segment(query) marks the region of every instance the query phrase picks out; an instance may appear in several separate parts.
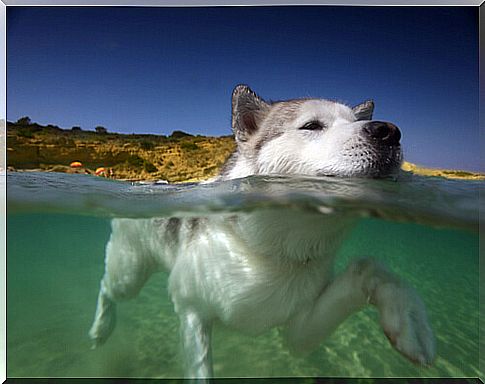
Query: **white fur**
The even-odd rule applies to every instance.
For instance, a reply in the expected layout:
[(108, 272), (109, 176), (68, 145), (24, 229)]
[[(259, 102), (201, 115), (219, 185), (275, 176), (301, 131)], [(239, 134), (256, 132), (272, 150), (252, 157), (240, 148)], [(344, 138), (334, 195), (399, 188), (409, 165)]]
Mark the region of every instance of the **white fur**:
[[(378, 307), (382, 328), (398, 351), (419, 364), (429, 365), (435, 356), (433, 335), (428, 323), (424, 306), (415, 291), (384, 266), (371, 259), (363, 259), (353, 262), (341, 275), (334, 277), (332, 268), (335, 253), (354, 222), (354, 218), (288, 209), (268, 209), (247, 213), (213, 216), (193, 221), (183, 219), (169, 223), (168, 219), (115, 219), (112, 223), (112, 234), (106, 249), (106, 272), (102, 280), (95, 320), (89, 335), (97, 345), (104, 342), (113, 329), (115, 301), (135, 296), (151, 274), (163, 269), (170, 270), (169, 285), (170, 295), (181, 320), (181, 337), (187, 360), (186, 377), (212, 377), (210, 342), (211, 326), (215, 319), (246, 333), (257, 334), (276, 326), (283, 327), (290, 347), (295, 350), (305, 350), (315, 347), (350, 314), (368, 304)], [(295, 119), (283, 123), (277, 136), (263, 145), (256, 157), (240, 156), (224, 178), (242, 177), (257, 173), (303, 174), (314, 175), (325, 173), (340, 175), (367, 174), (366, 166), (344, 156), (358, 136), (364, 122), (357, 121), (351, 109), (343, 105), (324, 100), (309, 100), (300, 104)], [(297, 129), (311, 119), (327, 122), (327, 128), (320, 132), (306, 131)]]
[[(375, 176), (379, 174), (385, 164), (389, 165), (394, 162), (397, 167), (401, 163), (402, 157), (400, 148), (370, 145), (367, 138), (362, 134), (362, 127), (370, 121), (357, 119), (351, 108), (341, 104), (326, 100), (306, 100), (292, 107), (297, 111), (294, 119), (290, 118), (279, 126), (277, 131), (278, 135), (263, 146), (257, 155), (246, 154), (243, 149), (237, 159), (236, 166), (231, 169), (225, 178), (235, 178), (244, 177), (255, 174), (277, 174), (286, 175), (291, 174), (312, 175), (353, 176)], [(326, 126), (322, 131), (307, 131), (300, 129), (308, 121), (318, 121)], [(273, 128), (271, 114), (262, 123), (262, 135)]]

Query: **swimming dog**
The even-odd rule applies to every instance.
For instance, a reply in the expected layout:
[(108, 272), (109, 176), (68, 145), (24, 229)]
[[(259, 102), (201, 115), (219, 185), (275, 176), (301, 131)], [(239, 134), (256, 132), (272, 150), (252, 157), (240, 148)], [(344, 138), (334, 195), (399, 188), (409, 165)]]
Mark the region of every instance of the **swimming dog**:
[[(105, 272), (101, 282), (94, 322), (89, 334), (95, 346), (104, 343), (114, 328), (116, 302), (135, 297), (151, 275), (160, 270), (169, 270), (169, 292), (180, 320), (180, 331), (186, 362), (186, 377), (207, 378), (213, 376), (211, 352), (211, 327), (216, 318), (229, 326), (250, 334), (259, 334), (273, 327), (281, 327), (290, 348), (297, 351), (306, 351), (316, 347), (351, 314), (367, 305), (375, 305), (384, 333), (399, 352), (415, 363), (427, 366), (435, 357), (435, 341), (422, 300), (414, 289), (380, 262), (372, 258), (363, 258), (353, 261), (342, 274), (334, 275), (333, 267), (336, 251), (352, 225), (352, 218), (308, 212), (296, 213), (291, 209), (262, 208), (253, 212), (191, 218), (113, 219), (111, 236), (106, 247)], [(238, 85), (232, 93), (232, 125), (237, 147), (215, 179), (221, 181), (256, 175), (293, 175), (379, 178), (397, 173), (402, 160), (399, 129), (392, 123), (372, 120), (374, 102), (367, 101), (352, 108), (337, 102), (320, 99), (301, 99), (273, 102), (267, 102), (245, 85)]]

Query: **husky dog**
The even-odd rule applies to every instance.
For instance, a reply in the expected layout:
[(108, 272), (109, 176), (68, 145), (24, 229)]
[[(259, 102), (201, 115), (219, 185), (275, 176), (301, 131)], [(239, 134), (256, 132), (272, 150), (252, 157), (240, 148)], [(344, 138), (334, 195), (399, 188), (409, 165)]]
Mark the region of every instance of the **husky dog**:
[[(426, 366), (432, 363), (435, 355), (435, 343), (423, 302), (413, 288), (373, 258), (364, 258), (353, 261), (341, 275), (333, 276), (333, 264), (336, 251), (356, 219), (309, 212), (295, 212), (291, 209), (262, 208), (254, 212), (195, 218), (116, 219), (112, 220), (112, 233), (106, 248), (106, 268), (101, 283), (94, 322), (89, 334), (95, 346), (103, 344), (114, 328), (115, 302), (135, 297), (151, 275), (160, 270), (169, 270), (169, 292), (180, 320), (181, 337), (186, 359), (186, 377), (202, 378), (212, 377), (211, 344), (211, 327), (216, 318), (229, 326), (251, 334), (261, 333), (273, 327), (281, 327), (291, 350), (306, 351), (317, 346), (352, 313), (369, 304), (377, 308), (384, 333), (399, 352), (415, 363)], [(240, 85), (234, 89), (232, 97), (232, 126), (238, 148), (224, 166), (217, 180), (225, 180), (263, 174), (358, 177), (385, 177), (398, 171), (402, 160), (399, 129), (391, 123), (372, 120), (374, 105), (370, 100), (352, 108), (333, 101), (318, 99), (302, 99), (267, 103), (246, 86)]]

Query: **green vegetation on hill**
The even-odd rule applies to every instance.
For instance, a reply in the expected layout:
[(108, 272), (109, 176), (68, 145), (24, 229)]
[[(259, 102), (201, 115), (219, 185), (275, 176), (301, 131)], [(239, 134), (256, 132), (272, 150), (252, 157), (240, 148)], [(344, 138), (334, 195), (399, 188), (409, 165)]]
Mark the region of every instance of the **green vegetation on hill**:
[[(235, 147), (234, 140), (231, 136), (219, 137), (194, 136), (181, 131), (175, 131), (169, 136), (146, 134), (126, 134), (110, 133), (105, 127), (97, 127), (96, 131), (86, 131), (78, 127), (63, 129), (53, 125), (43, 126), (32, 122), (26, 116), (15, 123), (7, 122), (7, 166), (16, 170), (36, 169), (44, 171), (91, 173), (98, 167), (112, 168), (114, 178), (134, 180), (154, 180), (163, 179), (173, 182), (207, 179), (215, 175)], [(75, 169), (69, 166), (72, 161), (80, 161), (84, 167)]]

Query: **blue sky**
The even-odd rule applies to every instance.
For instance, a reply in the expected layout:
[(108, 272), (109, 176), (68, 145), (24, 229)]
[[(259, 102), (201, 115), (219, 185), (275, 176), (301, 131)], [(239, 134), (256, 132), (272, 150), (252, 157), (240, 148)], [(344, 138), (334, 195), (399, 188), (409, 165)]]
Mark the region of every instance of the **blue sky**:
[(169, 134), (174, 130), (206, 135), (230, 135), (230, 95), (235, 84), (246, 83), (265, 99), (276, 100), (309, 96), (335, 99), (353, 105), (371, 97), (376, 103), (374, 119), (391, 121), (401, 127), (406, 160), (429, 166), (481, 170), (478, 113), (478, 7), (333, 7), (215, 7), (211, 8), (61, 7), (8, 7), (7, 12), (7, 119), (12, 122), (25, 115), (42, 124), (55, 124), (65, 128), (79, 126), (88, 131), (101, 124), (112, 132)]

